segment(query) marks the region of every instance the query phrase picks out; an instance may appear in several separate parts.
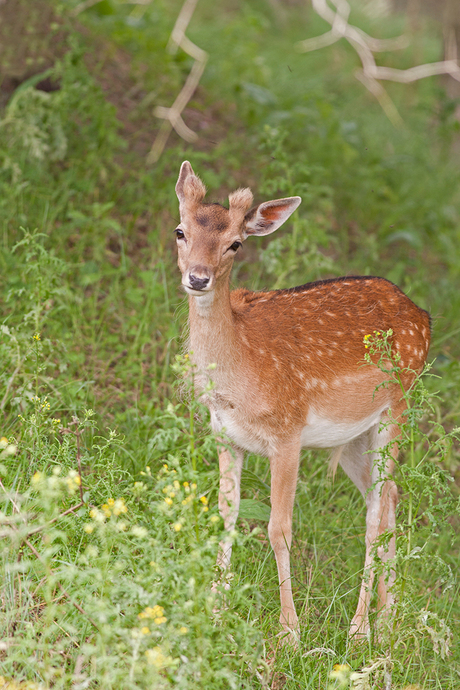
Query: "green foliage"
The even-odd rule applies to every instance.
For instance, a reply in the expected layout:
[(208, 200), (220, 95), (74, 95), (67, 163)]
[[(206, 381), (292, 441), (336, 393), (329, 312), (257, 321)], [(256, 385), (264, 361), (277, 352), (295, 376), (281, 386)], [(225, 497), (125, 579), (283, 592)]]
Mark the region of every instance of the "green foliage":
[[(46, 398), (34, 397), (34, 409), (28, 416), (20, 416), (22, 440), (18, 447), (3, 440), (0, 524), (3, 560), (1, 633), (4, 646), (3, 674), (21, 679), (26, 671), (23, 661), (33, 657), (32, 680), (54, 687), (68, 687), (77, 679), (87, 687), (111, 687), (128, 682), (132, 688), (191, 688), (198, 681), (216, 688), (252, 687), (252, 677), (261, 653), (261, 636), (251, 619), (245, 620), (243, 613), (254, 590), (249, 584), (227, 592), (219, 585), (212, 591), (221, 520), (203, 492), (203, 476), (195, 467), (203, 462), (199, 445), (195, 441), (192, 420), (184, 452), (164, 452), (165, 463), (155, 475), (148, 466), (136, 483), (112, 461), (124, 442), (114, 431), (104, 438), (96, 435), (92, 410), (86, 410), (82, 418), (74, 416), (68, 426), (50, 415), (51, 406)], [(230, 538), (243, 546), (255, 538), (233, 534)], [(171, 407), (167, 413), (183, 429), (183, 418)], [(86, 439), (91, 429), (93, 441)]]
[[(302, 6), (286, 5), (285, 24), (263, 0), (221, 5), (200, 0), (187, 35), (211, 55), (199, 88), (183, 118), (199, 133), (198, 143), (188, 146), (174, 135), (157, 167), (148, 170), (144, 161), (155, 130), (154, 105), (170, 106), (189, 72), (192, 60), (179, 50), (174, 55), (164, 49), (182, 2), (139, 4), (103, 0), (77, 16), (85, 31), (66, 24), (68, 48), (51, 69), (22, 83), (0, 115), (0, 362), (0, 485), (2, 546), (1, 672), (17, 688), (21, 679), (47, 687), (328, 687), (383, 687), (392, 673), (392, 687), (457, 688), (460, 665), (458, 638), (458, 443), (454, 434), (460, 415), (459, 319), (460, 213), (456, 104), (433, 79), (412, 87), (389, 86), (407, 126), (394, 132), (379, 108), (352, 75), (356, 58), (341, 44), (307, 56), (294, 52), (295, 41), (321, 33), (324, 24)], [(401, 439), (401, 460), (395, 477), (401, 493), (398, 521), (398, 607), (388, 637), (357, 646), (346, 638), (361, 578), (364, 523), (363, 499), (344, 477), (327, 482), (325, 454), (304, 453), (294, 514), (293, 583), (303, 631), (299, 650), (277, 648), (278, 581), (266, 531), (269, 514), (269, 465), (265, 459), (249, 455), (242, 475), (243, 494), (229, 590), (213, 586), (217, 545), (223, 529), (217, 515), (216, 441), (205, 431), (207, 415), (188, 393), (174, 393), (174, 380), (189, 369), (185, 358), (176, 358), (187, 310), (179, 294), (172, 235), (177, 216), (174, 184), (181, 161), (188, 157), (217, 201), (238, 186), (252, 185), (257, 200), (299, 194), (304, 202), (288, 225), (268, 240), (250, 240), (235, 270), (235, 283), (258, 287), (285, 287), (340, 273), (385, 274), (434, 315), (433, 374), (413, 389)], [(393, 35), (400, 30), (400, 19), (372, 20), (363, 16), (356, 21), (370, 34)], [(438, 38), (428, 26), (421, 57), (437, 60)], [(411, 66), (416, 58), (410, 51), (392, 57), (394, 66)], [(55, 1), (63, 20), (78, 0)], [(60, 88), (47, 94), (36, 87), (45, 76)], [(136, 139), (138, 121), (148, 128), (147, 143)], [(110, 85), (122, 75), (123, 98)], [(128, 116), (131, 94), (140, 94)]]
[[(453, 544), (456, 538), (454, 529), (445, 523), (447, 517), (456, 522), (460, 516), (460, 498), (451, 492), (452, 477), (444, 468), (446, 458), (452, 446), (460, 437), (460, 427), (447, 432), (433, 417), (434, 412), (433, 399), (425, 385), (425, 379), (432, 367), (428, 363), (420, 375), (401, 366), (401, 354), (393, 350), (392, 333), (390, 328), (387, 332), (375, 332), (364, 337), (366, 349), (365, 361), (369, 364), (376, 364), (387, 377), (382, 386), (397, 386), (407, 406), (400, 419), (393, 418), (390, 410), (387, 425), (396, 424), (399, 428), (399, 435), (396, 440), (399, 452), (406, 462), (398, 465), (393, 477), (404, 499), (400, 504), (397, 520), (398, 530), (396, 563), (386, 567), (395, 566), (400, 574), (394, 589), (398, 603), (389, 623), (388, 632), (392, 649), (402, 644), (405, 637), (411, 637), (415, 628), (420, 632), (430, 631), (427, 622), (430, 617), (437, 621), (438, 632), (432, 637), (435, 651), (445, 659), (449, 653), (452, 634), (446, 622), (429, 609), (430, 601), (423, 602), (420, 590), (420, 580), (436, 581), (439, 595), (445, 595), (456, 587), (456, 576), (449, 561), (443, 558), (436, 547), (436, 541), (442, 537)], [(383, 475), (391, 457), (391, 443), (382, 452), (379, 461)], [(385, 546), (391, 534), (382, 535), (375, 547), (376, 557), (378, 546)], [(410, 388), (404, 388), (403, 380), (414, 379)]]
[(269, 275), (275, 279), (274, 288), (281, 288), (289, 280), (296, 284), (317, 279), (321, 276), (334, 270), (333, 262), (319, 249), (329, 245), (331, 241), (331, 229), (330, 216), (333, 208), (332, 189), (324, 183), (325, 173), (324, 169), (318, 166), (312, 166), (302, 160), (292, 161), (286, 150), (287, 132), (281, 129), (274, 129), (266, 125), (260, 147), (261, 153), (270, 156), (270, 162), (266, 167), (260, 193), (270, 197), (300, 195), (306, 210), (294, 217), (291, 232), (275, 237), (261, 254), (260, 260)]

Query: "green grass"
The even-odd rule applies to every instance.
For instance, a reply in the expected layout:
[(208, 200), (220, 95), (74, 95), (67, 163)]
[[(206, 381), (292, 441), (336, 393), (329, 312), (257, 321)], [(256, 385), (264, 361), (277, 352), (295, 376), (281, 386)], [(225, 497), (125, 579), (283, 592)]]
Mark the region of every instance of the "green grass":
[[(181, 3), (152, 3), (139, 21), (125, 20), (134, 8), (106, 0), (79, 16), (80, 25), (69, 26), (68, 53), (53, 68), (61, 90), (46, 94), (24, 84), (3, 112), (0, 133), (0, 407), (0, 435), (18, 450), (0, 458), (2, 555), (0, 674), (53, 687), (251, 687), (319, 688), (340, 687), (329, 676), (335, 663), (348, 664), (356, 672), (382, 657), (392, 666), (393, 687), (454, 689), (460, 686), (458, 558), (458, 510), (459, 462), (458, 441), (428, 454), (419, 475), (408, 477), (414, 495), (434, 486), (424, 497), (414, 543), (427, 557), (411, 561), (391, 649), (373, 640), (359, 646), (348, 641), (347, 631), (356, 603), (364, 552), (365, 508), (361, 496), (339, 472), (334, 483), (326, 478), (327, 457), (320, 453), (304, 453), (294, 514), (293, 576), (303, 635), (298, 650), (278, 646), (279, 603), (276, 567), (267, 536), (269, 468), (267, 460), (250, 455), (245, 462), (242, 509), (232, 563), (233, 579), (218, 616), (210, 593), (220, 525), (209, 520), (216, 512), (218, 475), (214, 440), (207, 435), (206, 412), (195, 410), (201, 421), (192, 433), (187, 400), (181, 403), (174, 386), (184, 364), (176, 361), (187, 316), (187, 303), (180, 291), (173, 236), (178, 213), (174, 187), (181, 161), (188, 158), (207, 184), (210, 198), (222, 201), (237, 185), (251, 185), (257, 200), (299, 194), (304, 198), (295, 219), (272, 239), (248, 242), (234, 270), (233, 283), (253, 288), (286, 287), (322, 277), (351, 273), (382, 275), (394, 281), (433, 316), (432, 371), (442, 378), (426, 380), (429, 391), (440, 391), (432, 413), (421, 420), (422, 432), (430, 431), (432, 419), (451, 431), (460, 420), (459, 312), (460, 221), (458, 125), (452, 116), (453, 105), (435, 79), (409, 87), (389, 86), (407, 126), (397, 132), (352, 74), (357, 59), (344, 44), (305, 56), (294, 51), (295, 41), (323, 32), (324, 24), (303, 7), (286, 5), (286, 21), (281, 25), (267, 3), (255, 1), (220, 6), (201, 0), (189, 30), (190, 38), (210, 53), (209, 64), (185, 118), (201, 125), (198, 142), (191, 147), (173, 135), (158, 165), (148, 169), (144, 160), (158, 125), (151, 107), (171, 104), (190, 68), (189, 58), (164, 51)], [(174, 498), (172, 507), (166, 504), (164, 462), (184, 481), (198, 483), (191, 509)], [(358, 15), (359, 24), (369, 32), (395, 36), (401, 28), (394, 19), (378, 24)], [(128, 511), (99, 522), (89, 514), (102, 516), (110, 498), (124, 500)], [(436, 59), (440, 41), (428, 26), (423, 44), (423, 58)], [(127, 116), (115, 86), (119, 77), (132, 95), (132, 109)], [(158, 624), (137, 615), (154, 606), (162, 606), (168, 622)], [(455, 479), (443, 495), (433, 483), (440, 467)], [(443, 656), (435, 638), (449, 639), (442, 620), (453, 631), (451, 654)], [(412, 65), (411, 51), (384, 57), (394, 66)], [(63, 517), (62, 512), (80, 503), (78, 458), (82, 467), (83, 505)], [(368, 687), (383, 687), (378, 668)], [(407, 491), (400, 504), (401, 525), (406, 513)], [(421, 436), (416, 457), (423, 457), (427, 447)], [(420, 618), (427, 609), (439, 618)], [(140, 633), (146, 620), (152, 632)]]

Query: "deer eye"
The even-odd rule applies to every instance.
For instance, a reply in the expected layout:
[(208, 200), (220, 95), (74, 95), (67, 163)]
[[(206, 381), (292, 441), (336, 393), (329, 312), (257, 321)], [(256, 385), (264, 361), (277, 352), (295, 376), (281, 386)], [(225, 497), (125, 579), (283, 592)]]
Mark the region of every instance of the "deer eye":
[(176, 234), (176, 238), (179, 239), (184, 239), (185, 237), (185, 235), (183, 231), (179, 228), (178, 228), (174, 231)]
[(242, 246), (242, 243), (238, 241), (235, 241), (230, 247), (229, 249), (233, 250), (235, 253), (238, 249), (238, 248)]

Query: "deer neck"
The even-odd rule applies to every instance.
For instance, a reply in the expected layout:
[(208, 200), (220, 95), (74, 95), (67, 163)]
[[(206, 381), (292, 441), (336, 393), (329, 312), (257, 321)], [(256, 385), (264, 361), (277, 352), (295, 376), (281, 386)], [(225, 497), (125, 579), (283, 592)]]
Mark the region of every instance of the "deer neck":
[(213, 379), (217, 379), (227, 371), (234, 371), (236, 351), (237, 353), (234, 318), (231, 307), (229, 285), (229, 279), (228, 278), (218, 283), (213, 291), (202, 296), (189, 296), (189, 322), (190, 330), (189, 349), (192, 354), (192, 358), (199, 372), (203, 372), (212, 364), (216, 364), (215, 373), (211, 372)]

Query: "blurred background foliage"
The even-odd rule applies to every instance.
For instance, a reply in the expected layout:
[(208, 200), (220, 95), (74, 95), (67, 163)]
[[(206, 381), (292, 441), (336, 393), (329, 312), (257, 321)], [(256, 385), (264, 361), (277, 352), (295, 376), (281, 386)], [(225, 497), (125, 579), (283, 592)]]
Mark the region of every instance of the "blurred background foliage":
[[(329, 27), (303, 2), (258, 1), (216, 4), (200, 0), (187, 33), (210, 57), (200, 84), (184, 113), (185, 122), (200, 135), (192, 146), (173, 133), (159, 162), (151, 167), (144, 162), (161, 122), (152, 114), (156, 105), (170, 106), (189, 73), (192, 59), (180, 50), (173, 54), (165, 48), (182, 3), (174, 2), (127, 3), (120, 0), (102, 0), (96, 3), (11, 0), (0, 6), (3, 68), (0, 155), (1, 290), (5, 323), (12, 324), (22, 306), (8, 298), (12, 290), (27, 289), (27, 280), (11, 250), (22, 234), (20, 227), (41, 230), (51, 251), (69, 264), (59, 298), (49, 305), (57, 317), (47, 319), (46, 336), (65, 347), (73, 391), (76, 379), (84, 381), (78, 394), (120, 422), (140, 407), (146, 411), (171, 390), (170, 356), (178, 350), (184, 311), (176, 273), (172, 233), (178, 215), (173, 186), (181, 160), (188, 157), (208, 186), (210, 197), (222, 201), (236, 185), (251, 185), (258, 200), (268, 196), (300, 194), (304, 201), (291, 225), (272, 238), (247, 244), (236, 268), (234, 281), (252, 288), (288, 286), (323, 277), (351, 273), (383, 275), (399, 285), (434, 317), (432, 358), (458, 382), (460, 236), (459, 137), (459, 100), (447, 78), (430, 78), (408, 85), (388, 84), (389, 92), (403, 116), (404, 126), (396, 130), (354, 74), (358, 61), (355, 52), (344, 42), (304, 55), (295, 50), (296, 41), (323, 33)], [(382, 55), (382, 63), (402, 67), (442, 58), (442, 26), (420, 10), (414, 30), (413, 15), (392, 11), (383, 3), (355, 2), (352, 18), (371, 34), (386, 38), (407, 30), (412, 39), (409, 48)], [(72, 398), (63, 393), (63, 407), (72, 407)]]
[[(173, 132), (158, 163), (148, 166), (145, 160), (162, 122), (153, 114), (156, 106), (170, 106), (191, 70), (192, 59), (179, 49), (174, 55), (165, 48), (182, 4), (179, 0), (81, 2), (74, 0), (8, 0), (0, 5), (0, 57), (3, 75), (0, 90), (0, 292), (0, 389), (1, 435), (26, 445), (28, 436), (18, 417), (32, 411), (37, 390), (50, 397), (53, 415), (66, 420), (85, 408), (94, 408), (99, 425), (118, 429), (125, 439), (118, 447), (116, 462), (134, 477), (149, 464), (161, 463), (161, 455), (150, 440), (161, 425), (163, 404), (174, 397), (172, 362), (179, 351), (187, 310), (176, 266), (173, 231), (179, 217), (174, 187), (181, 161), (188, 159), (207, 185), (210, 199), (222, 201), (237, 186), (251, 186), (257, 200), (299, 194), (304, 201), (293, 219), (273, 237), (248, 242), (235, 265), (233, 284), (254, 289), (286, 287), (325, 277), (352, 274), (378, 274), (395, 282), (418, 304), (432, 313), (434, 372), (443, 378), (427, 382), (430, 388), (441, 392), (436, 404), (437, 419), (450, 429), (458, 424), (460, 412), (460, 88), (446, 77), (426, 79), (409, 85), (387, 85), (405, 125), (396, 129), (353, 73), (359, 64), (356, 53), (344, 42), (305, 55), (295, 50), (296, 42), (322, 33), (329, 28), (303, 0), (199, 1), (186, 35), (210, 55), (201, 82), (184, 112), (184, 121), (199, 135), (196, 142), (188, 145)], [(443, 15), (457, 32), (458, 17), (437, 11), (428, 0), (413, 3), (355, 0), (352, 21), (373, 36), (389, 37), (408, 32), (410, 47), (379, 56), (381, 64), (403, 68), (443, 58)], [(345, 482), (337, 488), (303, 487), (315, 500), (342, 505), (351, 491)], [(460, 484), (458, 449), (454, 445), (443, 462)], [(267, 466), (253, 458), (251, 468), (266, 476)], [(40, 332), (40, 364), (31, 338)], [(24, 482), (35, 468), (24, 463)], [(314, 519), (331, 519), (320, 507)]]

